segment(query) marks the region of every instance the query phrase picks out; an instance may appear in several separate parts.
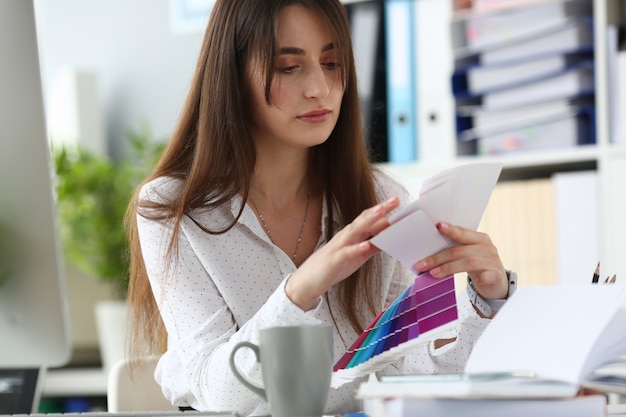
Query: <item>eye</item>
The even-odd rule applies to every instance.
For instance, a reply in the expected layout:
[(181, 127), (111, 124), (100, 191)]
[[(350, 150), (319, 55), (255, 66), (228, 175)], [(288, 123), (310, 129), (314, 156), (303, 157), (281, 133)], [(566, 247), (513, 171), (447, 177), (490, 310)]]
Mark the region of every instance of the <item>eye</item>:
[(291, 73), (295, 71), (301, 67), (301, 62), (293, 56), (284, 56), (277, 60), (276, 65), (276, 72), (280, 73), (284, 73), (286, 74)]
[(328, 69), (334, 70), (341, 67), (341, 60), (337, 50), (333, 49), (333, 50), (327, 52), (322, 55), (320, 60), (321, 64)]
[(287, 65), (283, 66), (280, 66), (277, 68), (279, 72), (284, 73), (289, 73), (293, 72), (299, 68), (299, 66), (297, 65)]
[(339, 66), (341, 66), (339, 62), (330, 61), (328, 62), (321, 63), (327, 68), (330, 69), (336, 69), (341, 67)]

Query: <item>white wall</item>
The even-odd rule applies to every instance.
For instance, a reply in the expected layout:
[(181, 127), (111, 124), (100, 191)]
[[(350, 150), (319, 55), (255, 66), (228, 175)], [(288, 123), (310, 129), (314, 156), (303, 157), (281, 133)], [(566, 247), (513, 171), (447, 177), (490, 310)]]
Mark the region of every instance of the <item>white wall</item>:
[[(50, 99), (55, 80), (66, 74), (68, 69), (80, 72), (92, 72), (96, 75), (98, 97), (109, 154), (117, 157), (124, 149), (125, 131), (130, 128), (137, 129), (142, 122), (147, 122), (157, 139), (166, 139), (172, 130), (186, 94), (202, 39), (201, 31), (183, 34), (172, 31), (170, 27), (169, 0), (35, 0), (41, 65), (46, 101)], [(75, 363), (94, 359), (90, 353), (98, 345), (93, 310), (96, 302), (112, 297), (110, 287), (67, 264), (67, 279)], [(47, 114), (56, 113), (48, 107)]]
[(183, 34), (174, 32), (170, 26), (169, 0), (35, 0), (40, 51), (44, 88), (48, 96), (56, 77), (68, 68), (94, 72), (97, 77), (99, 95), (110, 153), (115, 156), (124, 151), (123, 141), (128, 128), (137, 129), (142, 122), (147, 122), (158, 139), (165, 139), (171, 132), (186, 94), (202, 39), (201, 31)]

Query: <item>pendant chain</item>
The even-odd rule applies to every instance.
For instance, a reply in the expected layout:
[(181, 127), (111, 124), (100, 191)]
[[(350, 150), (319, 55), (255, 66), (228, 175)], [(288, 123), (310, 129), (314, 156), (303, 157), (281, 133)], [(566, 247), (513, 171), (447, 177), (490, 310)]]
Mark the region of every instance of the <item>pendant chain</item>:
[[(295, 260), (301, 243), (305, 225), (307, 220), (310, 200), (310, 192), (307, 192), (307, 199), (305, 211), (303, 219), (301, 224), (292, 259)], [(260, 221), (271, 242), (276, 245), (272, 237), (271, 233), (262, 213), (258, 208), (252, 197), (250, 197), (250, 201), (254, 209), (258, 215)]]

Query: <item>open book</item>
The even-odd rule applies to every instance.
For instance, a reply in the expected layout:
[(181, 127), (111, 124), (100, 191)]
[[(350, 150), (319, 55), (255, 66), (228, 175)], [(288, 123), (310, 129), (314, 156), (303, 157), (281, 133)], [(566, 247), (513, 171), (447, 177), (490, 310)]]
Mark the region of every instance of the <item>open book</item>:
[(421, 375), (382, 378), (382, 382), (362, 383), (359, 390), (360, 398), (386, 397), (419, 398), (431, 397), (442, 398), (567, 398), (575, 396), (581, 387), (605, 391), (626, 393), (626, 307), (626, 285), (565, 285), (520, 287), (493, 319), (475, 345), (467, 363), (465, 374), (432, 376)]
[[(409, 269), (414, 271), (413, 264), (423, 258), (455, 244), (441, 235), (436, 226), (441, 221), (475, 230), (478, 226), (503, 165), (496, 163), (475, 163), (460, 166), (444, 171), (424, 182), (418, 199), (390, 216), (390, 226), (371, 239), (372, 243), (398, 260)], [(412, 284), (390, 304), (384, 308), (335, 364), (332, 382), (332, 386), (336, 388), (358, 377), (367, 375), (396, 361), (419, 344), (425, 343), (453, 327), (458, 316), (453, 276), (438, 280), (426, 273), (417, 276)]]

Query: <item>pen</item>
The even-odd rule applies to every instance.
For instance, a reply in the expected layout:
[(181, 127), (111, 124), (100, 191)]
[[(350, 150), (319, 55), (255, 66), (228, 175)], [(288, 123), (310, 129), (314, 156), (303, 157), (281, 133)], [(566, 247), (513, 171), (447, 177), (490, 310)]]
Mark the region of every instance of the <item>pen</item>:
[(592, 280), (592, 283), (598, 283), (599, 277), (600, 266), (600, 262), (599, 261), (594, 272)]

